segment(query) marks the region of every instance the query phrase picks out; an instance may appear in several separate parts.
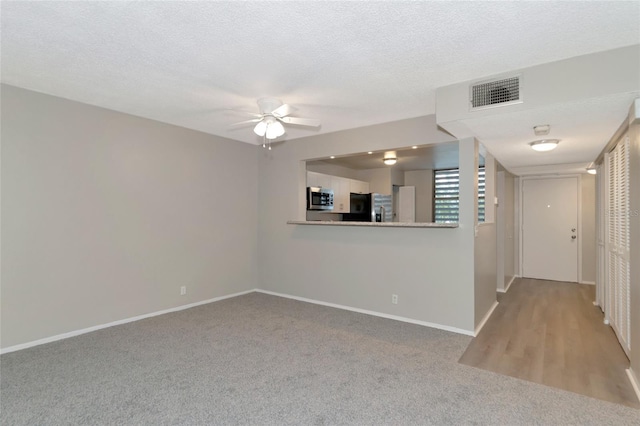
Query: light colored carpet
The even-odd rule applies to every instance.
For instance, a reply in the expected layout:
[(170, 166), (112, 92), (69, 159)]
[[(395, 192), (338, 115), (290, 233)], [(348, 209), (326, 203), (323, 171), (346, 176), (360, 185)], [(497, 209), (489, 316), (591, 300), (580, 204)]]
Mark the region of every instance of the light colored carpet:
[(640, 425), (640, 411), (629, 408), (466, 366), (457, 362), (472, 338), (438, 330), (256, 293), (111, 328), (1, 356), (0, 421), (3, 425), (112, 424), (249, 424), (262, 425), (383, 424), (398, 425), (421, 424), (513, 424)]

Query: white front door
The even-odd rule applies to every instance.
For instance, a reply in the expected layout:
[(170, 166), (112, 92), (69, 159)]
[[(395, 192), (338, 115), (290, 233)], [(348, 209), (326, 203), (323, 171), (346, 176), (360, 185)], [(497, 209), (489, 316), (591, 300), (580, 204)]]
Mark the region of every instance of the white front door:
[(573, 177), (529, 179), (523, 180), (522, 233), (522, 244), (523, 250), (522, 257), (523, 277), (572, 282), (578, 282), (578, 246), (580, 239), (578, 232), (578, 177)]

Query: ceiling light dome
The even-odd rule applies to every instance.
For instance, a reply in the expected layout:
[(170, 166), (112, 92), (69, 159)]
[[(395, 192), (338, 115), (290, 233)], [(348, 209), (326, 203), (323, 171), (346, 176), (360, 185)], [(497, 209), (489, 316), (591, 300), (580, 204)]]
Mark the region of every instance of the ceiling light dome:
[(529, 143), (532, 149), (533, 149), (540, 152), (549, 151), (550, 151), (556, 148), (560, 140), (556, 139), (544, 139), (542, 140), (535, 141)]
[(396, 151), (388, 151), (384, 153), (383, 162), (386, 165), (392, 165), (396, 164), (397, 160), (397, 158)]
[(255, 126), (254, 131), (258, 136), (263, 136), (269, 139), (275, 139), (285, 133), (284, 127), (275, 117), (271, 116), (267, 116), (263, 119)]

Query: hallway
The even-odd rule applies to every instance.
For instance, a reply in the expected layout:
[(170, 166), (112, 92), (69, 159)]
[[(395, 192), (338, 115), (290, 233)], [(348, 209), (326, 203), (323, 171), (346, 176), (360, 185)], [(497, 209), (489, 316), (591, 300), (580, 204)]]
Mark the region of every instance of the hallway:
[(498, 294), (499, 305), (480, 333), (471, 343), (459, 361), (463, 364), (609, 401), (640, 409), (640, 403), (636, 397), (625, 371), (629, 366), (629, 362), (618, 342), (612, 329), (603, 323), (603, 315), (599, 308), (593, 305), (595, 298), (595, 286), (522, 278), (516, 280), (506, 294)]

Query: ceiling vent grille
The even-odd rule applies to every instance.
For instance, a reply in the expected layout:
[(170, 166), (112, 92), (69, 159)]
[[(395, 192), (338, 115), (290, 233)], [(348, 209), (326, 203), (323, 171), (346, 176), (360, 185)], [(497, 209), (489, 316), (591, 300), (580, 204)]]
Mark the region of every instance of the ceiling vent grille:
[(471, 107), (472, 110), (476, 109), (496, 106), (500, 106), (522, 102), (520, 90), (520, 76), (515, 76), (507, 78), (474, 84), (470, 87)]

